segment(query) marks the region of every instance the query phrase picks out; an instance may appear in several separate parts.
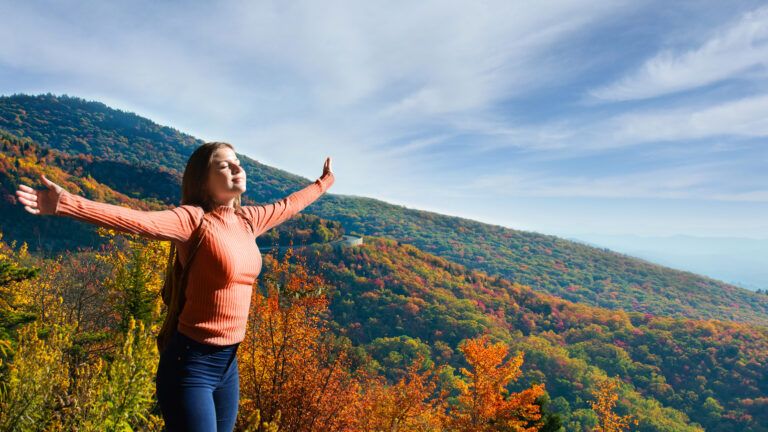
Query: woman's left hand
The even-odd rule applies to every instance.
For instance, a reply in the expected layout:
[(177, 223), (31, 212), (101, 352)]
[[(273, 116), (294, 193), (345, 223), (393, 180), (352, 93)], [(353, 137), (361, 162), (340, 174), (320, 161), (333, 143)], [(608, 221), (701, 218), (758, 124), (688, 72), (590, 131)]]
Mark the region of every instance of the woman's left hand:
[(329, 157), (327, 157), (325, 161), (324, 167), (323, 171), (322, 176), (324, 176), (329, 173), (332, 173), (331, 166), (331, 158)]

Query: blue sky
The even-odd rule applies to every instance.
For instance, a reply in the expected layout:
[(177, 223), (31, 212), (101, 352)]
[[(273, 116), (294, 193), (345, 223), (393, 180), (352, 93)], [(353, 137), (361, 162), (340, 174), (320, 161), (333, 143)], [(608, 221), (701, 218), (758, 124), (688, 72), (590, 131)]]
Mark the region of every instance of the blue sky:
[(587, 239), (600, 235), (657, 237), (684, 235), (718, 239), (733, 237), (768, 240), (768, 4), (751, 1), (475, 1), (295, 2), (0, 2), (0, 94), (53, 92), (97, 100), (208, 140), (225, 140), (256, 160), (314, 179), (321, 174), (324, 156), (331, 156), (337, 177), (334, 193), (376, 197), (390, 202), (526, 230)]

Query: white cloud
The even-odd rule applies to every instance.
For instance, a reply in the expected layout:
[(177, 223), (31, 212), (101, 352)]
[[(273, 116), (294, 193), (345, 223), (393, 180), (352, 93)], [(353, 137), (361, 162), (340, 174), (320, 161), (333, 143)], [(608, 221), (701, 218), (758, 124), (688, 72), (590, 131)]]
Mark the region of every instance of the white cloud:
[(761, 78), (766, 76), (766, 66), (768, 66), (768, 5), (742, 15), (738, 20), (719, 29), (699, 47), (681, 52), (666, 49), (644, 63), (639, 70), (609, 85), (588, 92), (594, 99), (616, 101), (650, 98), (700, 87), (734, 78), (744, 78), (751, 74), (758, 74)]
[[(210, 139), (247, 139), (241, 147), (271, 149), (283, 145), (272, 160), (277, 164), (295, 169), (293, 157), (323, 141), (358, 147), (349, 156), (393, 147), (377, 156), (394, 158), (389, 165), (421, 150), (417, 145), (397, 141), (401, 138), (424, 134), (424, 129), (444, 129), (436, 135), (451, 134), (442, 121), (445, 115), (483, 112), (502, 99), (529, 92), (574, 73), (573, 64), (566, 68), (559, 64), (568, 56), (552, 55), (552, 50), (569, 43), (572, 35), (638, 4), (621, 1), (598, 0), (587, 4), (565, 0), (550, 0), (542, 3), (437, 1), (373, 3), (340, 1), (283, 3), (236, 1), (184, 5), (152, 2), (130, 3), (114, 8), (85, 3), (61, 6), (28, 2), (0, 7), (8, 18), (0, 30), (0, 62), (26, 72), (47, 75), (43, 88), (116, 102), (141, 114), (159, 113), (176, 128)], [(368, 163), (372, 158), (361, 156), (348, 162)], [(303, 138), (281, 143), (290, 134)]]
[(666, 141), (696, 139), (723, 136), (752, 137), (768, 137), (768, 95), (757, 95), (700, 108), (685, 107), (668, 110), (658, 110), (620, 115), (611, 121), (612, 137), (617, 143), (631, 143), (655, 141)]
[(768, 93), (716, 103), (711, 101), (697, 106), (683, 105), (673, 108), (647, 108), (610, 115), (603, 119), (576, 115), (560, 120), (554, 120), (537, 124), (508, 125), (504, 120), (489, 116), (454, 120), (451, 126), (457, 130), (477, 135), (485, 139), (478, 139), (473, 145), (474, 151), (485, 152), (513, 148), (524, 154), (532, 160), (542, 161), (564, 159), (602, 153), (611, 150), (667, 142), (679, 145), (694, 140), (710, 140), (699, 147), (700, 151), (716, 149), (721, 145), (716, 140), (725, 138), (748, 140), (768, 137)]
[(457, 185), (456, 188), (464, 192), (469, 196), (480, 194), (499, 196), (530, 197), (587, 198), (638, 198), (689, 199), (731, 201), (745, 201), (768, 202), (768, 189), (728, 193), (722, 190), (722, 182), (727, 179), (726, 162), (710, 162), (647, 170), (639, 172), (624, 172), (614, 175), (601, 175), (594, 173), (587, 175), (560, 175), (548, 172), (519, 169), (509, 173), (481, 175), (469, 182)]
[[(226, 119), (236, 110), (242, 110), (247, 106), (236, 84), (228, 80), (221, 66), (203, 56), (172, 35), (166, 35), (148, 23), (162, 21), (167, 15), (150, 4), (136, 4), (137, 10), (114, 10), (94, 4), (90, 7), (50, 4), (36, 7), (31, 3), (14, 3), (10, 12), (6, 10), (4, 26), (0, 26), (0, 62), (20, 70), (45, 75), (48, 90), (56, 88), (67, 94), (81, 97), (105, 95), (104, 99), (122, 100), (122, 105), (142, 107), (149, 111), (175, 111), (180, 118), (200, 113), (213, 121)], [(186, 126), (186, 122), (179, 122), (173, 126)]]

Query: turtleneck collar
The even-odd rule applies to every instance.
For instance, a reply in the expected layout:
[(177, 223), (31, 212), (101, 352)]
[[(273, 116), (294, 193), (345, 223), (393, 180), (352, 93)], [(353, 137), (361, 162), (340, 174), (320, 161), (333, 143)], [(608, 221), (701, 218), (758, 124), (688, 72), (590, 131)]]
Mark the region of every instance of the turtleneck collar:
[(222, 205), (222, 206), (215, 207), (213, 211), (217, 213), (224, 214), (234, 214), (235, 212), (235, 208), (233, 207)]

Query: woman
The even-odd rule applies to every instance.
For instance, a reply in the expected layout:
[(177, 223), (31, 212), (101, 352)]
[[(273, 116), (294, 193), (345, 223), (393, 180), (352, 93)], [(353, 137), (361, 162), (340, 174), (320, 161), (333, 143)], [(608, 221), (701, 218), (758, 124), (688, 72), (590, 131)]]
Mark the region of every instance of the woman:
[(330, 158), (326, 158), (322, 175), (310, 185), (268, 205), (241, 206), (241, 196), (246, 187), (246, 175), (231, 145), (223, 142), (209, 142), (198, 147), (189, 158), (183, 175), (181, 206), (161, 211), (144, 211), (93, 201), (68, 192), (42, 175), (42, 181), (47, 188), (39, 191), (22, 184), (16, 192), (18, 199), (28, 212), (38, 215), (61, 215), (97, 225), (154, 239), (172, 241), (178, 252), (180, 262), (186, 262), (191, 246), (191, 236), (205, 215), (203, 239), (190, 266), (185, 294), (186, 299), (171, 341), (161, 354), (155, 379), (157, 396), (168, 431), (230, 431), (234, 428), (239, 402), (239, 376), (236, 353), (240, 342), (244, 339), (253, 284), (261, 269), (261, 255), (255, 241), (259, 235), (289, 219), (321, 196), (334, 182)]

